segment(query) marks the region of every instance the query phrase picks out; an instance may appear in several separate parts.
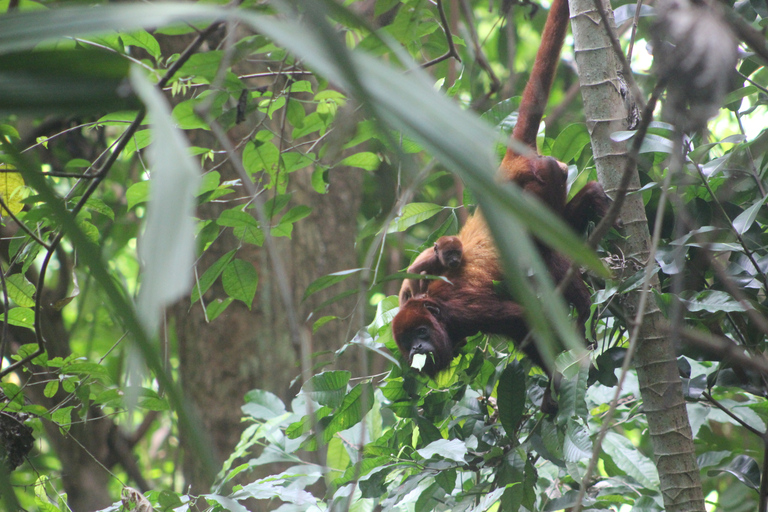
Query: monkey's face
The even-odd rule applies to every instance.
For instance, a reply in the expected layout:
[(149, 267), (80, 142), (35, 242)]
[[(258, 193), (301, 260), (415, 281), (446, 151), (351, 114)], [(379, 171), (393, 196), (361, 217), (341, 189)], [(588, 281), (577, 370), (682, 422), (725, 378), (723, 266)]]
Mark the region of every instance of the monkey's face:
[(436, 241), (434, 248), (435, 252), (440, 263), (443, 267), (453, 269), (458, 268), (461, 263), (463, 254), (463, 245), (460, 239), (456, 236), (443, 236)]
[(392, 324), (394, 336), (401, 354), (410, 366), (414, 365), (414, 356), (425, 356), (422, 368), (415, 368), (433, 378), (439, 371), (448, 367), (453, 356), (453, 350), (446, 329), (439, 320), (439, 308), (428, 298), (413, 298), (403, 305), (393, 320)]

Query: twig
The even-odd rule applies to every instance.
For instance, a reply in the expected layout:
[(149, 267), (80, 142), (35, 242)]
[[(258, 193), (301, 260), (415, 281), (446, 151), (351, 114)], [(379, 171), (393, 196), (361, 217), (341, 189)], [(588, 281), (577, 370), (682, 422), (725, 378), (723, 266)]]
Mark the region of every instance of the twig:
[(763, 439), (766, 434), (756, 429), (734, 414), (726, 408), (716, 400), (705, 390), (702, 394), (707, 400), (709, 402), (725, 413), (727, 415), (733, 419), (743, 427), (752, 433)]
[(720, 1), (717, 5), (721, 8), (724, 15), (723, 18), (728, 24), (737, 37), (739, 39), (745, 43), (760, 57), (768, 64), (768, 44), (764, 35), (746, 22), (743, 18), (724, 2)]
[(487, 96), (489, 96), (501, 89), (501, 82), (493, 71), (482, 49), (474, 22), (472, 11), (469, 6), (466, 0), (459, 0), (459, 4), (466, 21), (470, 34), (475, 54), (475, 58), (478, 64), (488, 75), (491, 81), (491, 86)]
[(752, 251), (748, 247), (744, 239), (734, 226), (732, 220), (724, 208), (722, 204), (710, 186), (701, 168), (698, 164), (693, 164), (695, 165), (700, 178), (704, 186), (710, 195), (718, 210), (721, 215), (726, 221), (731, 230), (744, 250), (744, 253), (752, 264), (755, 269), (757, 274), (762, 282), (764, 287), (768, 292), (768, 279), (754, 258)]
[[(722, 357), (761, 373), (768, 374), (768, 357), (762, 354), (758, 354), (752, 357), (746, 354), (741, 350), (742, 346), (732, 342), (731, 340), (692, 329), (682, 329), (677, 332), (687, 343), (709, 351), (717, 352)], [(665, 331), (670, 332), (669, 325), (660, 327)]]
[(426, 63), (421, 65), (422, 68), (427, 68), (451, 57), (455, 58), (459, 61), (462, 61), (457, 51), (453, 42), (453, 37), (451, 32), (450, 25), (445, 14), (442, 2), (442, 0), (436, 0), (437, 9), (440, 16), (441, 22), (448, 46), (448, 51), (443, 55)]

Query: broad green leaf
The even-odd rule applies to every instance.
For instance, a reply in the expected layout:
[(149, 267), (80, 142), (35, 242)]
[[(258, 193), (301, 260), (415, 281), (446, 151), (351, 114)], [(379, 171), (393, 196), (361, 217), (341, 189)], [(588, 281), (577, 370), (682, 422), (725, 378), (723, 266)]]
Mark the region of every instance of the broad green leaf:
[(361, 267), (356, 269), (352, 269), (337, 272), (318, 278), (307, 287), (302, 300), (306, 300), (311, 295), (329, 287), (345, 280), (352, 275), (364, 270)]
[(194, 54), (184, 64), (178, 72), (178, 76), (183, 77), (189, 76), (196, 77), (204, 77), (209, 83), (213, 81), (220, 66), (224, 52), (220, 50), (212, 50)]
[[(23, 178), (19, 172), (7, 172), (15, 169), (11, 164), (0, 163), (0, 196), (7, 207), (12, 214), (18, 214), (24, 206), (22, 201), (26, 198), (27, 192)], [(3, 216), (7, 215), (5, 209), (0, 208), (0, 212)]]
[(314, 401), (323, 406), (334, 408), (338, 407), (342, 402), (346, 394), (347, 385), (351, 377), (351, 372), (347, 371), (328, 371), (315, 375), (304, 384), (303, 388), (305, 393)]
[(247, 172), (252, 175), (261, 172), (265, 171), (273, 175), (276, 172), (279, 158), (279, 149), (271, 142), (263, 142), (257, 146), (252, 142), (248, 142), (243, 150), (243, 165)]
[[(107, 217), (114, 222), (115, 216), (114, 211), (102, 200), (96, 197), (89, 197), (84, 206), (88, 209), (99, 213)], [(78, 201), (80, 198), (73, 198), (74, 201)]]
[(627, 438), (616, 433), (612, 432), (608, 432), (605, 437), (602, 446), (605, 453), (620, 469), (640, 483), (643, 487), (651, 489), (658, 489), (659, 485), (659, 477), (655, 466), (651, 460), (637, 450)]
[(431, 443), (427, 446), (417, 451), (419, 455), (425, 459), (429, 459), (437, 455), (445, 459), (461, 463), (465, 463), (465, 457), (468, 453), (468, 449), (465, 443), (458, 439), (446, 440), (448, 439), (440, 439)]
[(692, 312), (704, 311), (709, 313), (724, 312), (742, 312), (746, 311), (744, 306), (725, 291), (713, 290), (706, 290), (697, 295), (694, 299), (688, 300), (683, 300), (688, 310)]
[[(341, 472), (345, 470), (350, 465), (350, 458), (343, 441), (339, 438), (332, 438), (328, 444), (326, 455), (326, 465), (331, 469)], [(337, 475), (340, 473), (334, 473)]]
[(344, 398), (342, 403), (334, 413), (330, 421), (323, 432), (323, 441), (326, 443), (337, 433), (347, 429), (359, 423), (362, 419), (372, 408), (374, 400), (373, 388), (370, 383), (362, 383), (354, 387)]
[(140, 181), (130, 186), (126, 192), (127, 209), (129, 211), (137, 205), (145, 203), (149, 200), (150, 185), (150, 181)]
[(339, 320), (339, 317), (331, 315), (327, 315), (321, 317), (317, 320), (313, 322), (312, 327), (312, 333), (315, 334), (321, 328), (325, 325), (335, 320)]
[(411, 203), (406, 205), (401, 213), (388, 227), (387, 233), (401, 232), (416, 224), (424, 221), (432, 217), (444, 209), (442, 206), (431, 203)]
[(54, 396), (57, 392), (59, 388), (59, 380), (50, 380), (46, 385), (44, 391), (44, 397), (50, 398)]
[(368, 152), (361, 152), (349, 156), (343, 159), (339, 164), (341, 166), (355, 167), (370, 171), (376, 170), (379, 166), (381, 162), (379, 156), (374, 153)]
[(292, 208), (282, 216), (277, 226), (273, 227), (271, 231), (271, 234), (276, 237), (284, 236), (290, 238), (294, 223), (310, 215), (312, 210), (309, 206), (303, 205), (299, 205)]
[(241, 301), (250, 309), (254, 300), (258, 283), (258, 274), (253, 264), (240, 259), (234, 259), (225, 266), (222, 275), (222, 282), (224, 290), (230, 297)]
[(126, 46), (134, 46), (145, 49), (153, 58), (158, 59), (161, 55), (161, 51), (160, 46), (155, 37), (144, 30), (139, 30), (131, 33), (124, 33), (119, 36), (123, 39), (123, 41)]
[(18, 306), (27, 307), (31, 307), (35, 305), (35, 301), (34, 296), (36, 292), (35, 286), (31, 283), (21, 274), (13, 274), (6, 279), (6, 284), (9, 296)]
[(126, 158), (130, 157), (136, 152), (149, 146), (152, 141), (152, 134), (150, 129), (137, 131), (127, 145), (123, 153)]
[(74, 407), (72, 406), (68, 406), (66, 407), (61, 407), (57, 409), (52, 413), (51, 418), (52, 422), (56, 423), (60, 428), (66, 432), (69, 431), (72, 422), (71, 418), (71, 414)]
[(766, 196), (745, 210), (733, 220), (733, 226), (736, 232), (742, 235), (752, 226), (760, 210), (768, 197)]
[(587, 460), (591, 457), (593, 449), (589, 429), (579, 421), (572, 417), (570, 417), (567, 423), (563, 448), (563, 457), (568, 462), (579, 462)]
[(204, 293), (208, 291), (215, 281), (220, 276), (224, 269), (234, 256), (237, 250), (232, 250), (222, 256), (206, 270), (193, 287), (191, 298), (192, 303), (197, 302)]
[(245, 393), (245, 405), (242, 406), (243, 412), (251, 416), (256, 419), (264, 420), (268, 420), (286, 413), (285, 405), (276, 395), (270, 392), (262, 390), (253, 390)]
[(172, 113), (173, 117), (178, 123), (179, 128), (183, 130), (192, 130), (197, 129), (210, 130), (208, 123), (204, 120), (195, 112), (195, 108), (200, 102), (195, 98), (178, 103), (173, 109)]
[(560, 411), (557, 418), (559, 424), (563, 424), (570, 418), (580, 418), (585, 421), (589, 415), (585, 398), (589, 373), (588, 358), (579, 358), (577, 353), (570, 351), (562, 354), (556, 359), (556, 367), (564, 372), (563, 378), (560, 383), (560, 395), (558, 403)]
[(497, 399), (499, 418), (508, 438), (514, 438), (519, 424), (522, 419), (525, 408), (526, 393), (526, 373), (518, 360), (512, 359), (500, 376), (497, 389)]
[(224, 312), (229, 305), (235, 300), (231, 297), (228, 297), (224, 299), (215, 299), (209, 303), (206, 307), (206, 315), (209, 322), (214, 321), (220, 314)]
[(221, 177), (220, 173), (216, 171), (210, 171), (203, 174), (200, 188), (196, 194), (198, 197), (206, 193), (211, 192), (219, 188)]
[(734, 476), (745, 485), (757, 491), (760, 487), (761, 476), (760, 475), (760, 467), (754, 459), (747, 455), (737, 455), (728, 465), (722, 468), (714, 469), (708, 471), (708, 475), (712, 476), (718, 474), (725, 472)]
[(562, 162), (569, 162), (577, 158), (582, 151), (591, 141), (587, 130), (585, 124), (571, 124), (561, 131), (556, 138), (552, 148), (551, 156)]

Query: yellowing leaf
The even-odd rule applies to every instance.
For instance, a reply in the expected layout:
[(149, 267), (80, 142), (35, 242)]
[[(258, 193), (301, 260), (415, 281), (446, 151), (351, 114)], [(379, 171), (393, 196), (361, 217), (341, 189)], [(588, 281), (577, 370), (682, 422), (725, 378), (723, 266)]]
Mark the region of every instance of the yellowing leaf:
[[(7, 171), (16, 169), (11, 164), (0, 163), (0, 195), (11, 213), (16, 214), (22, 210), (23, 206), (22, 200), (26, 197), (26, 190), (25, 183), (20, 173)], [(3, 216), (7, 215), (5, 208), (2, 208), (2, 212), (0, 212)]]

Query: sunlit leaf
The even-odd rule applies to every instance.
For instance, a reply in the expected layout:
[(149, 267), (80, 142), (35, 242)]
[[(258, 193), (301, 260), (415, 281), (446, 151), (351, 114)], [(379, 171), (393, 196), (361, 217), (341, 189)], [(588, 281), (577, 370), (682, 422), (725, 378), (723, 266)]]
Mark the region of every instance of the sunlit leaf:
[[(0, 163), (0, 196), (11, 213), (18, 214), (24, 206), (22, 201), (27, 196), (27, 191), (25, 187), (25, 183), (20, 173), (16, 172), (7, 172), (15, 169), (11, 164)], [(9, 214), (3, 208), (0, 212), (4, 216)]]

